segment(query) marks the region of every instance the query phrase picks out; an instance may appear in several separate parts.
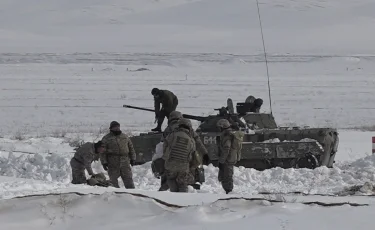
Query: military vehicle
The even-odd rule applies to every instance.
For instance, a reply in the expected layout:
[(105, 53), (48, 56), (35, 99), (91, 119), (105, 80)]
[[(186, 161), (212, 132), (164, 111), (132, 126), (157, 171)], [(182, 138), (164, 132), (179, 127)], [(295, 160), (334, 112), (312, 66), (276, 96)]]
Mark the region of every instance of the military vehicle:
[[(215, 115), (210, 115), (205, 117), (183, 114), (183, 117), (201, 122), (199, 126), (196, 130), (208, 151), (208, 155), (203, 156), (203, 162), (205, 166), (211, 163), (216, 167), (218, 164), (218, 151), (217, 144), (219, 140), (220, 133), (216, 126), (218, 120), (223, 118), (228, 119), (235, 129), (243, 130), (245, 134), (243, 139), (242, 158), (235, 166), (242, 166), (259, 170), (263, 170), (275, 167), (288, 168), (308, 168), (312, 169), (320, 166), (333, 167), (334, 160), (337, 150), (339, 141), (337, 130), (332, 128), (289, 127), (278, 127), (272, 114), (264, 113), (259, 113), (260, 106), (254, 110), (254, 100), (246, 100), (245, 103), (237, 103), (236, 106), (237, 113), (233, 113), (232, 100), (228, 99), (226, 108), (214, 109), (220, 112)], [(137, 154), (137, 164), (142, 164), (151, 160), (156, 146), (160, 141), (162, 133), (150, 132), (131, 137)], [(126, 105), (122, 107), (154, 112), (154, 110), (150, 109)]]

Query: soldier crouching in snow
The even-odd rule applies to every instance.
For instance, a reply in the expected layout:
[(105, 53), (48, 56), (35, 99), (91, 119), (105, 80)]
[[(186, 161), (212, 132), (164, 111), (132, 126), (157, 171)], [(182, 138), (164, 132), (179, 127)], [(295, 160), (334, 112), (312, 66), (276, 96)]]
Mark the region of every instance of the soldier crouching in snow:
[(88, 142), (79, 147), (76, 151), (74, 156), (71, 160), (70, 163), (72, 170), (72, 183), (75, 184), (83, 184), (87, 183), (87, 181), (85, 173), (85, 168), (90, 176), (94, 176), (94, 174), (91, 165), (94, 160), (96, 161), (99, 160), (99, 154), (103, 152), (104, 152), (105, 149), (103, 144), (100, 140), (99, 142), (95, 143)]

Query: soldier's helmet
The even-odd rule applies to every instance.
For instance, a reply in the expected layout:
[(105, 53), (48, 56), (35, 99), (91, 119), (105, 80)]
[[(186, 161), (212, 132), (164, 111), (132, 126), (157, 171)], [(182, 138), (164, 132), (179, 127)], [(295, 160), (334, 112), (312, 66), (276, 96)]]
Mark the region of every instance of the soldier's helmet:
[(181, 127), (185, 127), (189, 129), (192, 129), (192, 124), (190, 120), (185, 118), (181, 118), (178, 123), (178, 126)]
[(182, 113), (178, 111), (172, 111), (169, 116), (169, 120), (177, 120), (183, 118)]
[(230, 124), (228, 120), (224, 119), (220, 119), (217, 123), (217, 127), (221, 128), (226, 129), (230, 127)]
[(101, 141), (96, 142), (98, 143), (94, 143), (94, 148), (97, 149), (100, 147), (105, 147), (104, 143)]

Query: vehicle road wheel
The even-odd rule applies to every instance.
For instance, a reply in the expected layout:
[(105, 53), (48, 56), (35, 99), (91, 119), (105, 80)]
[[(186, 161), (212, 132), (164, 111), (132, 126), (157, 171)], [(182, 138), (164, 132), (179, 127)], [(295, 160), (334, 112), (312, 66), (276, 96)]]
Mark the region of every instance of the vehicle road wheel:
[(319, 166), (319, 163), (316, 157), (310, 153), (309, 153), (304, 156), (306, 157), (299, 158), (296, 163), (296, 168), (305, 168), (314, 169)]

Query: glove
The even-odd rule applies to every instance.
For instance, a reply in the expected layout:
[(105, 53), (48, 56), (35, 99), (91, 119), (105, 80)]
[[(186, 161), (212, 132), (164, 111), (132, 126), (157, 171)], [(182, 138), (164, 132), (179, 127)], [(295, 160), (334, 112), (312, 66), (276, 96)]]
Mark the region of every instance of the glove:
[(108, 163), (106, 163), (102, 165), (105, 171), (109, 170), (108, 169)]
[(135, 160), (130, 160), (130, 165), (133, 166), (134, 166), (135, 162)]

